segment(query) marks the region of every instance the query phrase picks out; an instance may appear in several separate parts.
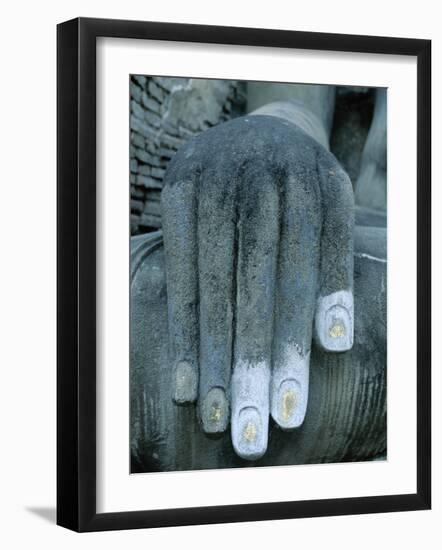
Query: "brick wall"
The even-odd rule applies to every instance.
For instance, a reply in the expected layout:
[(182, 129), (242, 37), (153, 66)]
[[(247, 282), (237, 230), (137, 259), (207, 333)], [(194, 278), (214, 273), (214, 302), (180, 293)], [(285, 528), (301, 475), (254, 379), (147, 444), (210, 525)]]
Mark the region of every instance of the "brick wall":
[[(131, 107), (130, 134), (131, 231), (133, 235), (152, 231), (161, 227), (160, 200), (163, 179), (167, 165), (179, 147), (192, 136), (215, 125), (245, 113), (246, 103), (246, 82), (233, 81), (163, 77), (151, 77), (132, 74), (130, 82), (130, 103)], [(330, 140), (331, 149), (348, 173), (354, 185), (358, 175), (362, 151), (370, 124), (373, 111), (374, 90), (369, 88), (338, 87), (333, 125)]]
[(132, 75), (130, 81), (130, 176), (131, 198), (131, 234), (137, 234), (152, 231), (161, 227), (160, 206), (160, 196), (164, 174), (168, 163), (180, 146), (192, 136), (219, 123), (244, 113), (245, 107), (245, 99), (244, 84), (235, 81), (158, 77), (150, 77), (139, 75)]

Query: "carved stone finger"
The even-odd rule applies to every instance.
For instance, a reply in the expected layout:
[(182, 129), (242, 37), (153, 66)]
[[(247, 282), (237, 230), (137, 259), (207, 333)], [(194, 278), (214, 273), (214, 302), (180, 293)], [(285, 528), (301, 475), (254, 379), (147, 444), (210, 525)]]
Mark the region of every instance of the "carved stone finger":
[[(319, 267), (319, 250), (321, 223), (321, 207), (315, 162), (304, 163), (308, 158), (294, 164), (290, 174), (285, 183), (283, 197), (284, 203), (281, 219), (281, 229), (279, 251), (273, 350), (273, 366), (271, 386), (271, 414), (276, 423), (283, 429), (292, 429), (300, 426), (304, 420), (308, 402), (310, 353)], [(313, 148), (302, 152), (303, 156), (315, 155)]]
[(279, 234), (279, 198), (274, 177), (266, 172), (265, 168), (259, 162), (247, 167), (247, 175), (241, 183), (241, 189), (238, 201), (240, 211), (238, 229), (238, 253), (235, 342), (234, 347), (234, 369), (231, 386), (232, 396), (231, 432), (233, 446), (236, 454), (245, 459), (256, 460), (264, 454), (267, 448), (269, 412), (269, 389), (271, 365), (271, 349), (273, 326), (274, 292)]
[(340, 352), (349, 350), (353, 345), (354, 319), (353, 290), (353, 256), (354, 222), (354, 201), (353, 192), (350, 180), (333, 156), (324, 151), (318, 158), (319, 179), (321, 188), (323, 218), (322, 225), (320, 281), (320, 287), (315, 319), (315, 337), (319, 346), (327, 351)]
[(212, 170), (207, 169), (202, 172), (198, 209), (198, 249), (200, 336), (200, 364), (199, 411), (203, 429), (207, 433), (218, 433), (226, 430), (229, 420), (229, 402), (231, 370), (231, 359), (232, 343), (234, 258), (235, 222), (234, 218), (235, 200), (234, 186), (224, 180), (230, 177), (226, 171), (218, 169)]

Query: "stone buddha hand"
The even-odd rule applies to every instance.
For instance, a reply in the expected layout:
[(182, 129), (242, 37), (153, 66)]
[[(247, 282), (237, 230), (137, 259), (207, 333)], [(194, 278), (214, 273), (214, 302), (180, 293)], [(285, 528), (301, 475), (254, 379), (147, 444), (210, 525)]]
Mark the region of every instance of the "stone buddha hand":
[(172, 383), (171, 399), (179, 406), (196, 403), (202, 430), (209, 435), (221, 434), (230, 428), (233, 447), (238, 456), (252, 461), (266, 452), (270, 416), (282, 430), (294, 430), (303, 423), (308, 403), (310, 354), (313, 336), (318, 346), (327, 352), (345, 352), (353, 346), (353, 256), (354, 202), (351, 181), (327, 147), (319, 121), (300, 104), (285, 102), (273, 104), (208, 130), (189, 140), (177, 153), (168, 166), (162, 197), (163, 230), (166, 265), (170, 375)]

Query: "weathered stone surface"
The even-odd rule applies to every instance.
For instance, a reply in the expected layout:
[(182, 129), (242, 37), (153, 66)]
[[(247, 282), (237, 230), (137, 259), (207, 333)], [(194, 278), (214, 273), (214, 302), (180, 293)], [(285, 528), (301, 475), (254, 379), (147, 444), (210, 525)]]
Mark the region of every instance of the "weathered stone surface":
[(154, 167), (153, 169), (152, 167), (152, 176), (162, 180), (164, 178), (165, 170), (163, 169)]
[(355, 212), (355, 216), (356, 224), (361, 226), (382, 227), (386, 227), (387, 225), (386, 212), (382, 210), (371, 209), (363, 207), (356, 205)]
[(160, 147), (162, 148), (159, 148), (158, 153), (160, 157), (170, 159), (173, 157), (176, 152), (175, 150), (164, 147)]
[(130, 219), (131, 232), (133, 232), (135, 230), (138, 225), (138, 221), (139, 217), (137, 214), (132, 214), (131, 212)]
[[(341, 354), (331, 354), (312, 347), (308, 411), (303, 425), (294, 431), (284, 432), (271, 420), (269, 426), (269, 445), (267, 453), (253, 464), (260, 466), (370, 460), (386, 452), (386, 260), (384, 254), (386, 246), (386, 231), (382, 228), (357, 227), (355, 233), (355, 285), (354, 290), (356, 317), (354, 349)], [(184, 407), (175, 405), (172, 399), (170, 359), (168, 353), (167, 295), (161, 234), (133, 237), (131, 245), (132, 263), (136, 268), (132, 275), (131, 292), (131, 340), (133, 344), (131, 352), (131, 434), (132, 472), (185, 470), (213, 468), (250, 467), (250, 463), (237, 456), (233, 449), (229, 432), (225, 432), (216, 439), (210, 438), (201, 430), (195, 405)]]
[[(353, 257), (358, 278), (357, 263), (368, 260), (385, 266), (385, 230), (367, 225), (382, 225), (384, 220), (372, 212), (357, 210), (358, 219), (366, 226), (356, 232), (356, 255), (349, 243), (348, 230), (352, 225), (353, 202), (341, 201), (336, 191), (350, 185), (336, 161), (299, 133), (292, 143), (286, 131), (264, 117), (246, 117), (245, 121), (252, 130), (246, 128), (235, 134), (238, 125), (207, 132), (200, 139), (192, 138), (174, 157), (168, 172), (163, 204), (166, 209), (165, 227), (169, 278), (172, 265), (180, 268), (179, 278), (187, 275), (199, 265), (198, 286), (187, 276), (185, 289), (199, 288), (199, 296), (186, 298), (186, 321), (198, 311), (202, 318), (194, 323), (178, 323), (169, 315), (169, 331), (176, 332), (201, 327), (186, 342), (199, 339), (199, 358), (204, 367), (200, 373), (200, 419), (207, 433), (221, 433), (226, 427), (230, 389), (223, 376), (229, 377), (230, 360), (237, 366), (242, 361), (249, 373), (249, 364), (260, 365), (266, 378), (270, 377), (270, 355), (275, 373), (275, 365), (287, 355), (285, 347), (278, 348), (278, 342), (288, 342), (296, 332), (294, 352), (302, 365), (307, 364), (306, 379), (308, 385), (308, 363), (310, 359), (311, 321), (315, 298), (317, 273), (322, 296), (326, 301), (343, 293), (351, 297), (351, 305), (344, 299), (337, 305), (353, 310)], [(232, 435), (236, 426), (248, 436), (246, 448), (234, 444), (237, 456), (256, 460), (264, 454), (267, 438), (268, 408), (262, 407), (263, 417), (250, 416), (235, 420), (235, 393), (232, 389)], [(299, 387), (286, 387), (282, 370), (282, 408), (272, 406), (272, 415), (281, 428), (299, 426), (304, 421), (305, 410), (298, 420), (292, 415), (293, 405)], [(152, 153), (158, 154), (166, 140), (187, 139), (192, 132), (172, 119), (168, 110), (161, 108), (164, 116)], [(277, 226), (278, 214), (282, 217), (282, 230), (287, 223), (287, 235), (295, 236), (291, 251), (287, 249), (287, 269), (276, 276), (272, 256), (281, 246), (272, 236), (287, 240)], [(139, 224), (140, 228), (161, 226), (160, 208), (146, 196), (147, 201)], [(385, 450), (385, 421), (384, 431), (377, 441), (384, 439), (384, 447), (376, 451), (376, 436), (367, 443), (361, 459), (370, 458)], [(196, 188), (198, 208), (198, 240), (192, 240), (191, 217)], [(236, 272), (236, 311), (233, 325), (229, 269)], [(379, 328), (380, 336), (373, 333), (373, 327), (363, 326), (365, 338), (385, 338), (385, 310)], [(167, 361), (171, 374), (169, 382), (180, 374), (173, 366), (177, 356), (172, 344)], [(168, 292), (169, 313), (180, 310), (173, 294)], [(314, 229), (322, 224), (321, 261), (318, 261), (319, 232)], [(170, 220), (176, 219), (180, 227), (183, 231), (170, 232)], [(284, 216), (294, 190), (293, 215)], [(182, 83), (172, 89), (180, 95), (190, 86)], [(284, 245), (278, 252), (278, 265), (284, 265)], [(259, 124), (249, 118), (267, 119), (267, 124), (257, 131)], [(209, 128), (212, 124), (202, 117), (198, 129)], [(182, 403), (176, 387), (172, 382), (172, 392), (176, 401)], [(344, 326), (339, 325), (339, 334), (333, 324), (332, 336), (340, 337)], [(223, 106), (218, 120), (224, 120), (229, 109)], [(325, 205), (333, 204), (330, 215), (320, 209)], [(282, 321), (276, 324), (272, 317), (275, 310)], [(179, 250), (179, 255), (170, 262), (170, 253)], [(329, 354), (317, 352), (327, 364)], [(353, 450), (343, 460), (355, 460)], [(381, 276), (380, 287), (385, 295), (385, 281)], [(257, 377), (252, 377), (246, 387), (254, 386)], [(235, 242), (238, 247), (237, 264), (230, 260), (237, 255)], [(213, 374), (216, 378), (216, 396), (213, 387)], [(295, 153), (294, 169), (289, 159)], [(220, 367), (220, 357), (226, 364), (226, 369)], [(135, 463), (139, 463), (140, 453), (137, 449)], [(272, 294), (277, 279), (276, 299)], [(158, 180), (162, 179), (164, 172), (157, 172)], [(284, 136), (278, 147), (274, 141)], [(273, 326), (273, 333), (265, 330), (267, 326)], [(363, 231), (362, 246), (358, 234)], [(193, 372), (193, 364), (185, 362)], [(257, 389), (268, 386), (259, 383)], [(315, 154), (309, 157), (310, 147)], [(360, 324), (362, 314), (355, 321)], [(155, 450), (151, 456), (159, 458)], [(289, 290), (284, 295), (284, 284)], [(150, 247), (154, 241), (145, 241)], [(360, 364), (366, 365), (365, 356)]]
[(142, 121), (144, 119), (145, 111), (137, 101), (133, 100), (131, 100), (131, 110), (133, 115), (138, 118)]
[[(135, 146), (152, 154), (153, 158), (149, 165), (165, 168), (176, 150), (193, 135), (216, 124), (244, 114), (246, 99), (246, 87), (244, 82), (227, 81), (227, 96), (226, 92), (226, 82), (218, 81), (202, 81), (195, 79), (160, 77), (145, 77), (141, 75), (133, 75), (131, 83), (131, 97), (148, 115), (139, 120), (141, 112), (137, 109), (137, 116), (133, 118), (139, 121), (132, 124), (131, 143)], [(348, 116), (341, 116), (335, 119), (332, 135), (332, 149), (349, 172), (354, 184), (359, 167), (361, 141), (364, 130), (360, 124), (366, 124), (365, 119), (360, 121), (352, 111)], [(347, 87), (338, 89), (337, 113), (341, 104), (349, 105), (355, 97), (366, 98), (370, 95), (369, 89)], [(151, 89), (156, 96), (152, 95), (149, 89), (149, 81), (155, 82)], [(148, 121), (149, 115), (159, 115), (161, 119), (153, 118)]]
[(135, 132), (131, 132), (131, 144), (135, 147), (139, 148), (144, 149), (145, 145), (145, 138), (139, 134)]
[(139, 84), (141, 88), (144, 88), (147, 82), (147, 80), (146, 76), (142, 75), (132, 75), (133, 80), (134, 80)]
[(141, 101), (143, 91), (142, 90), (138, 85), (133, 82), (131, 82), (130, 85), (130, 93), (132, 98), (139, 102)]
[(386, 210), (387, 192), (386, 176), (387, 174), (387, 119), (386, 115), (387, 103), (387, 89), (378, 88), (376, 91), (376, 99), (373, 119), (370, 128), (363, 152), (362, 157), (360, 173), (355, 186), (355, 198), (357, 204), (365, 207)]
[(144, 213), (140, 216), (139, 224), (144, 227), (148, 227), (161, 228), (162, 223), (161, 222), (161, 217)]
[(183, 80), (182, 78), (162, 77), (153, 77), (154, 82), (167, 91), (170, 92), (174, 89), (173, 88), (181, 85)]
[(144, 213), (146, 214), (160, 217), (161, 215), (161, 206), (159, 201), (156, 201), (150, 200), (145, 203), (144, 208)]
[(328, 136), (332, 126), (335, 98), (335, 86), (309, 85), (304, 85), (273, 83), (247, 82), (247, 112), (250, 112), (270, 103), (275, 102), (297, 101), (314, 114), (322, 123)]
[(144, 92), (142, 96), (142, 103), (145, 108), (155, 113), (160, 114), (161, 110), (161, 104), (157, 101)]
[[(182, 360), (200, 370), (199, 405), (204, 402), (213, 387), (232, 392), (232, 415), (237, 414), (239, 426), (232, 419), (232, 434), (241, 432), (252, 420), (240, 412), (248, 407), (257, 410), (261, 428), (256, 427), (256, 441), (248, 446), (251, 458), (264, 453), (267, 434), (268, 403), (259, 394), (265, 390), (254, 376), (247, 385), (236, 372), (258, 371), (269, 379), (271, 357), (280, 381), (274, 391), (276, 400), (280, 385), (291, 380), (296, 382), (298, 404), (296, 414), (288, 414), (283, 426), (290, 428), (302, 422), (308, 395), (308, 357), (312, 336), (312, 325), (317, 299), (328, 298), (347, 335), (333, 340), (333, 351), (342, 351), (351, 345), (353, 328), (353, 301), (332, 300), (346, 293), (352, 296), (353, 278), (353, 193), (351, 184), (334, 157), (316, 141), (292, 123), (278, 117), (257, 115), (238, 118), (196, 136), (178, 151), (168, 167), (162, 199), (164, 236), (166, 249), (172, 361), (172, 368)], [(335, 318), (328, 316), (323, 325), (324, 332)], [(244, 457), (248, 451), (238, 443), (237, 449)], [(324, 348), (330, 349), (329, 339), (322, 338)], [(266, 404), (267, 409), (260, 411), (254, 403)], [(235, 395), (240, 396), (241, 404), (235, 404)], [(244, 389), (235, 393), (235, 385)], [(235, 370), (231, 379), (231, 362)]]
[(199, 131), (205, 122), (211, 125), (218, 123), (225, 103), (229, 93), (229, 81), (197, 79), (193, 79), (186, 83), (184, 80), (182, 87), (176, 86), (171, 95), (170, 100), (165, 118), (169, 124), (177, 127), (181, 126), (185, 126), (194, 131)]
[[(225, 102), (229, 101), (229, 106), (225, 108), (223, 104), (219, 105), (220, 98), (217, 84), (202, 85), (208, 93), (202, 101), (213, 114), (202, 113), (199, 122), (194, 119), (195, 108), (190, 104), (192, 108), (186, 112), (186, 96), (180, 96), (183, 89), (196, 89), (189, 94), (195, 98), (199, 96), (196, 90), (201, 88), (201, 81), (186, 78), (148, 77), (141, 75), (133, 75), (131, 79), (131, 110), (133, 115), (131, 119), (131, 143), (138, 151), (131, 150), (131, 157), (136, 156), (138, 163), (138, 170), (135, 174), (143, 177), (150, 175), (150, 167), (160, 168), (155, 175), (158, 179), (162, 180), (166, 166), (176, 150), (187, 140), (196, 133), (224, 120), (240, 114), (240, 104), (244, 105), (244, 97), (236, 93), (239, 86), (236, 82), (222, 83), (222, 87), (227, 86), (229, 92)], [(214, 118), (212, 104), (216, 105), (216, 111), (220, 113), (218, 117)], [(146, 190), (146, 200), (149, 200), (150, 186)], [(182, 112), (179, 118), (172, 116), (174, 112)], [(150, 229), (146, 226), (142, 225), (143, 231)], [(206, 122), (208, 117), (213, 122)], [(140, 152), (145, 151), (150, 157)]]
[(143, 202), (139, 200), (137, 200), (131, 199), (130, 203), (131, 211), (136, 213), (140, 213), (143, 211), (144, 207)]
[(148, 176), (143, 176), (145, 175), (138, 174), (136, 184), (144, 187), (148, 189), (162, 189), (162, 183), (161, 181)]
[(163, 144), (170, 148), (177, 150), (184, 142), (184, 140), (178, 138), (171, 135), (163, 135), (161, 140), (162, 144)]
[(155, 128), (159, 128), (161, 125), (162, 121), (161, 117), (156, 114), (149, 111), (144, 111), (144, 120), (149, 124)]
[(374, 91), (367, 88), (348, 87), (337, 87), (338, 99), (335, 106), (333, 122), (333, 130), (331, 134), (330, 147), (348, 174), (354, 186), (359, 174), (362, 153), (372, 119), (374, 102)]
[(136, 148), (135, 151), (135, 155), (137, 159), (146, 164), (153, 165), (157, 162), (156, 159), (155, 155), (152, 154), (148, 152), (143, 149)]
[(150, 94), (156, 99), (160, 102), (162, 102), (164, 98), (164, 91), (157, 85), (155, 81), (151, 79), (148, 83), (148, 89)]
[(130, 171), (134, 173), (137, 173), (138, 169), (138, 164), (136, 159), (131, 159), (130, 164)]
[(150, 165), (146, 164), (140, 164), (138, 167), (138, 175), (149, 176), (152, 174), (152, 169)]
[(158, 138), (157, 134), (153, 128), (136, 117), (131, 116), (131, 129), (140, 134), (146, 139), (151, 140), (155, 142)]
[(132, 185), (131, 188), (131, 198), (135, 200), (138, 199), (144, 199), (144, 192), (139, 188)]
[(161, 199), (161, 192), (159, 191), (155, 191), (151, 190), (149, 194), (149, 200), (156, 201), (160, 201)]

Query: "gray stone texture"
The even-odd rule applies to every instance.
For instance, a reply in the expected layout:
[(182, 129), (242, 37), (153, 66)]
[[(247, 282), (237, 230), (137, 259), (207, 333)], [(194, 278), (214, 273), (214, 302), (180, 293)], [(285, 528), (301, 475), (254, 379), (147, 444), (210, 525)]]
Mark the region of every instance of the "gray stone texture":
[(287, 363), (287, 347), (293, 346), (302, 357), (309, 353), (312, 335), (311, 331), (318, 290), (321, 297), (340, 290), (353, 290), (353, 192), (350, 182), (334, 156), (297, 126), (276, 116), (254, 114), (243, 116), (193, 137), (177, 153), (168, 167), (162, 199), (169, 296), (169, 325), (171, 344), (171, 369), (184, 360), (200, 373), (199, 402), (203, 404), (211, 387), (222, 388), (229, 400), (231, 365), (270, 365), (272, 356), (277, 369)]
[[(131, 106), (131, 125), (130, 142), (133, 147), (131, 151), (131, 196), (146, 203), (150, 201), (153, 190), (161, 189), (165, 169), (178, 148), (192, 136), (219, 123), (244, 114), (246, 110), (262, 107), (263, 94), (267, 93), (259, 83), (248, 83), (240, 82), (132, 75), (130, 84)], [(374, 102), (374, 91), (368, 88), (348, 87), (337, 87), (335, 113), (331, 107), (333, 97), (324, 86), (311, 86), (275, 85), (274, 89), (266, 83), (272, 102), (277, 96), (281, 101), (294, 99), (305, 103), (316, 113), (330, 133), (330, 148), (349, 175), (354, 186), (359, 172), (363, 147), (369, 130)], [(138, 234), (151, 231), (161, 227), (161, 217), (143, 217), (139, 211), (132, 211), (131, 234)], [(152, 175), (151, 168), (158, 169)]]
[[(256, 465), (309, 463), (370, 459), (385, 452), (385, 217), (375, 209), (355, 208), (350, 180), (334, 157), (301, 130), (270, 115), (245, 116), (212, 129), (217, 124), (239, 116), (244, 109), (244, 86), (236, 82), (138, 77), (131, 80), (131, 227), (133, 235), (164, 226), (167, 256), (163, 258), (161, 234), (132, 239), (131, 445), (133, 471), (177, 470), (245, 465), (233, 451), (227, 427), (232, 368), (236, 363), (270, 364), (286, 353), (277, 343), (294, 342), (301, 357), (310, 356), (311, 332), (316, 295), (325, 296), (346, 288), (355, 294), (355, 345), (351, 351), (333, 356), (313, 347), (311, 354), (311, 385), (306, 419), (301, 428), (286, 435), (297, 444), (284, 443), (279, 429), (271, 421), (268, 452)], [(371, 117), (337, 116), (336, 110), (331, 135), (331, 147), (341, 164), (357, 174)], [(319, 91), (303, 98), (329, 131), (332, 125), (332, 98), (324, 99), (325, 87), (309, 86)], [(371, 90), (337, 89), (338, 102), (358, 99), (372, 105)], [(384, 166), (373, 144), (364, 150), (364, 157), (379, 164), (379, 174)], [(371, 410), (361, 419), (352, 391), (362, 398)], [(382, 107), (377, 106), (373, 132), (382, 133)], [(372, 421), (369, 441), (359, 439)], [(201, 428), (202, 420), (205, 432), (219, 437), (213, 445)], [(164, 261), (167, 265), (169, 296), (165, 286)], [(197, 400), (199, 405), (179, 406), (173, 404)], [(328, 446), (315, 442), (318, 430)], [(248, 86), (249, 105), (253, 104), (253, 90)], [(336, 379), (327, 376), (324, 367), (335, 372)], [(207, 424), (214, 410), (218, 411), (211, 426)], [(147, 263), (156, 274), (143, 273)], [(293, 254), (296, 258), (296, 273), (293, 269)], [(336, 388), (336, 395), (330, 395), (330, 387)], [(341, 415), (334, 409), (345, 407)], [(159, 197), (166, 176), (161, 202)], [(358, 225), (354, 233), (354, 217)]]
[(386, 209), (387, 193), (386, 177), (387, 175), (387, 90), (382, 88), (376, 89), (376, 99), (373, 120), (367, 138), (362, 155), (360, 172), (355, 187), (355, 198), (358, 205), (374, 209)]
[(246, 87), (247, 97), (247, 112), (253, 111), (275, 101), (296, 101), (303, 105), (318, 117), (324, 126), (325, 130), (329, 134), (332, 126), (335, 97), (335, 87), (323, 85), (300, 85), (277, 83), (248, 82)]
[(131, 197), (143, 203), (143, 209), (139, 208), (138, 202), (131, 205), (131, 234), (137, 234), (154, 230), (161, 227), (161, 218), (154, 203), (153, 194), (161, 190), (166, 166), (178, 148), (192, 136), (219, 123), (243, 113), (245, 102), (242, 84), (235, 81), (202, 80), (185, 78), (155, 77), (140, 75), (132, 75), (130, 82), (130, 106), (131, 110), (130, 129), (131, 156), (130, 171), (134, 177), (131, 181)]
[(178, 406), (173, 402), (168, 342), (168, 320), (165, 263), (161, 232), (134, 237), (131, 244), (131, 434), (132, 472), (222, 468), (371, 460), (386, 453), (386, 227), (356, 226), (354, 260), (355, 338), (353, 349), (341, 354), (325, 353), (313, 344), (311, 356), (309, 399), (306, 417), (301, 427), (291, 432), (284, 432), (270, 419), (268, 450), (263, 457), (254, 462), (242, 460), (233, 450), (229, 430), (214, 438), (202, 432), (196, 405)]
[(335, 107), (333, 119), (333, 130), (330, 136), (330, 148), (338, 159), (350, 178), (354, 186), (358, 177), (360, 168), (362, 153), (366, 140), (373, 114), (375, 89), (355, 87), (338, 87), (337, 88)]

